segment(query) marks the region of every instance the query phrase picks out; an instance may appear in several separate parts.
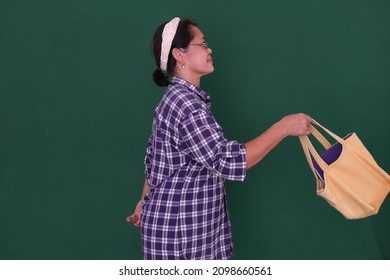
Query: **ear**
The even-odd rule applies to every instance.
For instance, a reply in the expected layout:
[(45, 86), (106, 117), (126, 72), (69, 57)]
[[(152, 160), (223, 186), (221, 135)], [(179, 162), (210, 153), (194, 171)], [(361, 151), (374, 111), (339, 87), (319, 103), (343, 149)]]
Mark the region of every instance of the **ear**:
[(175, 47), (172, 51), (172, 55), (175, 59), (177, 61), (183, 63), (183, 53), (180, 49), (176, 48)]

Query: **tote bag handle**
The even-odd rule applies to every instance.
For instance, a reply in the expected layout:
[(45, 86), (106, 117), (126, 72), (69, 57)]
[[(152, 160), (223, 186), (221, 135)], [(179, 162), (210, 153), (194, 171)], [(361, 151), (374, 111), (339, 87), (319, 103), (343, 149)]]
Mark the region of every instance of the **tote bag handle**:
[[(312, 120), (311, 122), (316, 125), (323, 129), (326, 132), (334, 139), (341, 144), (343, 144), (345, 140), (329, 130), (313, 119)], [(320, 134), (313, 126), (312, 123), (310, 128), (310, 129), (313, 134), (317, 139), (318, 140), (322, 143), (322, 141), (321, 140), (317, 138), (316, 134), (318, 133)], [(327, 147), (324, 145), (323, 146), (327, 149), (330, 147)], [(322, 136), (321, 134), (322, 137), (323, 139), (324, 137)], [(314, 134), (313, 132), (314, 130)], [(315, 132), (316, 131), (318, 132)]]
[(330, 143), (315, 127), (311, 125), (309, 128), (310, 131), (313, 135), (322, 145), (325, 149), (329, 149), (332, 145)]
[[(314, 147), (310, 140), (308, 136), (300, 136), (299, 138), (304, 151), (305, 155), (310, 167), (312, 170), (315, 176), (317, 176), (311, 158), (312, 157), (314, 158), (322, 170), (324, 170), (329, 166), (320, 156)], [(330, 149), (331, 145), (319, 131), (311, 124), (309, 130), (318, 141), (322, 144), (325, 149)], [(343, 145), (345, 140), (329, 130), (313, 119), (312, 118), (312, 123), (320, 127), (339, 143)]]

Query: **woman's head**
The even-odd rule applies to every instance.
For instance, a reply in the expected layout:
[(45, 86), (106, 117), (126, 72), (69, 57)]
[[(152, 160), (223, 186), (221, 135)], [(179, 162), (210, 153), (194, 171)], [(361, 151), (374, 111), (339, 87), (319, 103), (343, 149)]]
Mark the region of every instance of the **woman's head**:
[(153, 73), (153, 79), (158, 86), (167, 86), (171, 76), (176, 75), (185, 79), (190, 82), (202, 76), (213, 72), (214, 68), (212, 64), (211, 51), (208, 47), (203, 35), (196, 23), (188, 19), (181, 19), (176, 18), (168, 22), (160, 25), (155, 32), (153, 38), (153, 51), (157, 66)]

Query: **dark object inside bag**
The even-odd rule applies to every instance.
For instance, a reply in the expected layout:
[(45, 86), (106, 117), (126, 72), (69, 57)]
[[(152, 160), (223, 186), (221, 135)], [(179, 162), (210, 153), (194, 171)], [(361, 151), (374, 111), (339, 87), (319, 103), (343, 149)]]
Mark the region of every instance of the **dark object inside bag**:
[[(329, 165), (336, 161), (339, 157), (342, 151), (342, 146), (341, 144), (337, 142), (337, 143), (331, 146), (330, 148), (320, 155), (323, 160)], [(315, 160), (313, 158), (313, 165), (315, 169), (317, 174), (322, 181), (324, 181), (324, 173), (323, 171)], [(344, 140), (348, 138), (352, 135), (352, 134), (353, 133), (349, 134), (343, 138)]]

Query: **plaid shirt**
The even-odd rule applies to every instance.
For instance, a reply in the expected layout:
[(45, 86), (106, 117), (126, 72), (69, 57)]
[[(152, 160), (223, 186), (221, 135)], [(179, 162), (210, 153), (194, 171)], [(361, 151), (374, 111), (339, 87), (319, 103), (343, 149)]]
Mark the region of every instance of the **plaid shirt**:
[(214, 118), (211, 111), (210, 96), (199, 88), (177, 77), (173, 77), (169, 86), (155, 112), (153, 123), (152, 135), (149, 139), (145, 159), (145, 168), (146, 178), (149, 185), (149, 193), (145, 196), (141, 218), (142, 228), (142, 239), (144, 259), (227, 259), (233, 254), (233, 247), (230, 222), (226, 203), (224, 183), (225, 179), (243, 181), (246, 174), (246, 151), (244, 145), (233, 141), (228, 141), (224, 138), (222, 130)]

